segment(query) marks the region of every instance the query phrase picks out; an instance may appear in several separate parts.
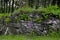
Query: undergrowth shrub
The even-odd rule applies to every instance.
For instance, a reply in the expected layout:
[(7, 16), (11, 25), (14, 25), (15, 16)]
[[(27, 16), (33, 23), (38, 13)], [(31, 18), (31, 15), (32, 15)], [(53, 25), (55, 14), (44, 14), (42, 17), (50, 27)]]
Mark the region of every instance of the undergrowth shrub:
[[(53, 13), (53, 14), (58, 15), (59, 15), (60, 18), (60, 8), (59, 8), (56, 6), (50, 6), (48, 7), (43, 8), (45, 7), (39, 7), (38, 9), (34, 9), (29, 7), (23, 7), (16, 10), (12, 13), (10, 13), (0, 14), (0, 18), (3, 16), (8, 17), (12, 15), (10, 14), (15, 14), (19, 13), (23, 14), (21, 12), (22, 10), (24, 14), (22, 15), (21, 15), (20, 19), (24, 20), (28, 20), (28, 14), (30, 13), (34, 13), (32, 12), (37, 11), (38, 13), (38, 11), (42, 12), (42, 13), (46, 19), (47, 18), (49, 17), (44, 15), (46, 14)], [(37, 23), (39, 19), (40, 20), (39, 18), (35, 18), (35, 23), (37, 20)], [(27, 13), (26, 14), (26, 12), (27, 12)]]

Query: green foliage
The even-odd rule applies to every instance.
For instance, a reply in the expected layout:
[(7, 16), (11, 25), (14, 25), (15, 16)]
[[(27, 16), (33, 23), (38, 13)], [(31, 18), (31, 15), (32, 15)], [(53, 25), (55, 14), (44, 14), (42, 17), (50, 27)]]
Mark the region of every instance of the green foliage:
[(52, 14), (60, 15), (60, 8), (57, 7), (59, 6), (54, 5), (56, 6), (51, 6), (47, 7), (43, 8), (45, 7), (39, 7), (38, 9), (34, 9), (30, 7), (23, 7), (18, 9), (13, 12), (14, 13), (19, 13), (20, 11), (27, 12), (39, 11), (42, 12), (40, 11), (45, 12), (42, 14), (54, 13)]
[(4, 14), (0, 14), (0, 19), (3, 15)]
[(11, 14), (12, 13), (6, 13), (2, 15), (9, 17)]
[(28, 15), (26, 14), (22, 14), (20, 17), (21, 20), (28, 20)]
[(20, 8), (14, 11), (13, 13), (17, 13), (21, 11), (28, 12), (32, 12), (34, 10), (30, 7), (24, 7)]
[[(42, 14), (44, 15), (50, 13), (52, 13), (56, 15), (59, 15), (60, 18), (60, 8), (59, 7), (55, 5), (56, 6), (51, 6), (44, 8), (45, 7), (40, 7), (36, 10), (39, 11), (45, 12)], [(46, 19), (48, 16), (45, 16)]]
[[(56, 15), (59, 15), (60, 17), (60, 8), (59, 8), (56, 6), (50, 6), (45, 8), (43, 7), (39, 7), (38, 9), (34, 9), (29, 7), (23, 7), (16, 10), (12, 13), (13, 14), (20, 13), (22, 10), (24, 14), (21, 13), (22, 14), (20, 18), (20, 19), (24, 20), (29, 20), (31, 18), (28, 18), (28, 14), (31, 13), (35, 12), (35, 11), (39, 12), (37, 11), (43, 12), (44, 17), (47, 18), (49, 17), (44, 15), (50, 13), (52, 13)], [(3, 16), (8, 17), (12, 14), (10, 13), (8, 13), (2, 14), (1, 12), (0, 17), (1, 18)], [(37, 23), (39, 23), (41, 21), (39, 17), (38, 17), (33, 20)], [(15, 18), (16, 21), (20, 20), (17, 18)], [(6, 20), (8, 20), (7, 18)], [(26, 14), (26, 12), (27, 12), (27, 13)]]
[(45, 7), (40, 7), (36, 10), (45, 12), (45, 14), (49, 13), (53, 13), (54, 14), (59, 15), (60, 11), (60, 9), (56, 6), (51, 6), (44, 8)]
[(42, 20), (38, 17), (35, 17), (34, 20), (35, 23), (40, 23), (41, 21)]
[(7, 23), (11, 22), (10, 21), (9, 17), (8, 19), (7, 17), (4, 21)]

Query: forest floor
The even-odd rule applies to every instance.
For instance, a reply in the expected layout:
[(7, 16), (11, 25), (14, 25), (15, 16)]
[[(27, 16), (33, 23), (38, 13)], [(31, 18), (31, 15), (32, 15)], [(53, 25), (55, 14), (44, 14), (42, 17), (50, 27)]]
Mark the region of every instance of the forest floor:
[(20, 35), (1, 35), (0, 38), (0, 40), (60, 40), (60, 37), (54, 36), (56, 37), (46, 36), (32, 36)]

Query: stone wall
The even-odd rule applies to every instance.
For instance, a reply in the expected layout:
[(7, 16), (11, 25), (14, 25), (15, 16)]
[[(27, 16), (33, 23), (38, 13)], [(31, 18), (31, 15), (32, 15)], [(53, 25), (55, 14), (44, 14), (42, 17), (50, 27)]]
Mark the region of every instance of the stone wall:
[[(44, 16), (48, 15), (48, 18), (47, 19), (43, 17), (43, 12), (30, 12), (32, 13), (26, 12), (26, 13), (22, 11), (20, 13), (12, 14), (8, 17), (4, 17), (1, 19), (0, 20), (1, 20), (0, 25), (1, 23), (0, 28), (0, 34), (6, 34), (4, 35), (11, 34), (23, 34), (30, 35), (31, 33), (31, 32), (35, 34), (36, 35), (50, 35), (51, 32), (50, 32), (52, 29), (52, 32), (58, 33), (58, 32), (60, 28), (60, 19), (56, 17), (57, 15), (55, 15), (52, 13), (47, 14)], [(4, 20), (7, 18), (11, 19), (7, 21)], [(38, 19), (36, 19), (37, 16)], [(23, 17), (22, 19), (20, 18)], [(27, 14), (27, 15), (26, 16), (26, 14)], [(22, 17), (22, 15), (23, 15), (23, 16)], [(59, 16), (60, 15), (58, 15), (58, 16)], [(8, 23), (8, 21), (9, 21), (9, 22)]]

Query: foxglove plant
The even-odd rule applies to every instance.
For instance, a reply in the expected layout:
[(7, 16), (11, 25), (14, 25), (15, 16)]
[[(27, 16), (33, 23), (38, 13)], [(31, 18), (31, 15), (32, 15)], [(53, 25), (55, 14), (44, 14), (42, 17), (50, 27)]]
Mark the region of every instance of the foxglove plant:
[(31, 20), (29, 23), (29, 24), (30, 29), (33, 25), (33, 22)]

